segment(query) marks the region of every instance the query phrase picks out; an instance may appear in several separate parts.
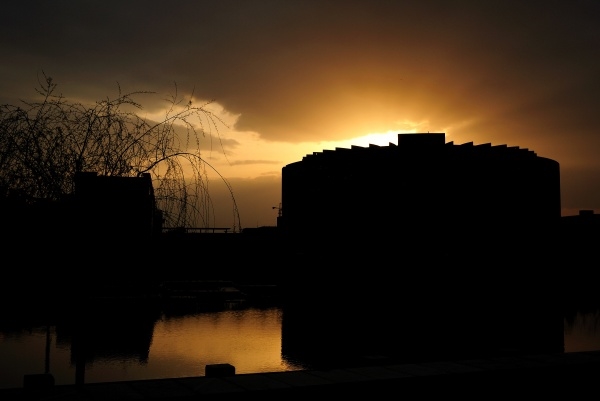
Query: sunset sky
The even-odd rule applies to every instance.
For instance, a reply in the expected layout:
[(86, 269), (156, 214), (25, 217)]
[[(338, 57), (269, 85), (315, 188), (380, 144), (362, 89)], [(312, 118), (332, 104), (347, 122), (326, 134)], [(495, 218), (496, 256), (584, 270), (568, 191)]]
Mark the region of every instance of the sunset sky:
[[(597, 0), (461, 1), (299, 0), (139, 1), (47, 1), (24, 0), (4, 3), (0, 17), (0, 103), (16, 104), (35, 95), (38, 77), (43, 71), (57, 82), (59, 91), (69, 100), (86, 103), (117, 96), (119, 84), (123, 92), (152, 91), (161, 95), (138, 98), (148, 116), (160, 114), (166, 106), (162, 99), (177, 87), (180, 94), (193, 95), (196, 103), (214, 99), (212, 107), (228, 124), (204, 138), (204, 156), (231, 184), (244, 228), (276, 224), (277, 208), (281, 200), (281, 168), (313, 152), (356, 145), (397, 143), (398, 132), (445, 132), (447, 141), (501, 144), (526, 148), (560, 163), (563, 215), (576, 214), (579, 209), (600, 210), (600, 49), (600, 4)], [(232, 227), (230, 198), (216, 176), (213, 187), (218, 226)]]

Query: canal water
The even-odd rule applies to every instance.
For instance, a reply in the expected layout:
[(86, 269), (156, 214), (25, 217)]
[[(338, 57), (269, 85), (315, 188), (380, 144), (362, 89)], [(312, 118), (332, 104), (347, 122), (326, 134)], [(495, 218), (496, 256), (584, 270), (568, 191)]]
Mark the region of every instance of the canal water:
[[(282, 342), (284, 311), (280, 306), (230, 306), (208, 310), (166, 311), (149, 314), (128, 312), (126, 316), (112, 316), (95, 314), (84, 326), (60, 319), (50, 322), (20, 320), (16, 322), (3, 320), (0, 324), (0, 388), (22, 387), (24, 374), (52, 373), (56, 384), (74, 384), (78, 375), (87, 383), (199, 376), (203, 376), (207, 364), (231, 363), (238, 374), (300, 370), (308, 367), (303, 361), (295, 360), (287, 354)], [(564, 317), (564, 352), (600, 350), (600, 310), (588, 309), (584, 311), (573, 311)]]

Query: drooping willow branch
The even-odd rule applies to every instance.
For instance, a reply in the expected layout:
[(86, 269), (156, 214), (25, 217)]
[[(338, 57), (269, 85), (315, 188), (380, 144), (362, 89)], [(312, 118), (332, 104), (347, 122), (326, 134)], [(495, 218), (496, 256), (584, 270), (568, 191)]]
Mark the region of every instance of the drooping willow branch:
[(6, 105), (0, 107), (0, 196), (17, 196), (25, 202), (33, 203), (39, 200), (59, 201), (73, 193), (75, 173), (86, 171), (93, 171), (106, 176), (138, 176), (144, 173), (151, 173), (158, 207), (163, 211), (164, 227), (207, 226), (214, 225), (214, 209), (208, 189), (207, 167), (217, 173), (229, 190), (233, 203), (234, 217), (233, 226), (242, 229), (232, 188), (224, 177), (202, 158), (200, 150), (201, 141), (214, 132), (220, 138), (218, 127), (227, 125), (208, 108), (210, 101), (196, 107), (192, 102), (179, 97), (177, 91), (167, 100), (164, 117), (159, 121), (151, 121), (140, 117), (138, 113), (142, 108), (136, 97), (155, 93), (142, 91), (123, 93), (119, 85), (117, 98), (101, 100), (90, 106), (68, 101), (60, 94), (55, 94), (57, 86), (52, 79), (44, 74), (36, 91), (41, 101), (23, 101), (24, 106)]
[[(167, 170), (179, 169), (181, 165), (179, 163), (181, 159), (187, 160), (194, 171), (193, 177), (205, 177), (207, 172), (194, 169), (200, 167), (208, 167), (212, 170), (219, 176), (226, 187), (231, 197), (234, 226), (234, 232), (241, 229), (239, 211), (232, 187), (228, 180), (216, 169), (209, 163), (204, 160), (199, 154), (187, 152), (177, 152), (160, 159), (152, 161), (146, 169), (139, 172), (139, 175), (149, 171), (153, 176), (153, 181), (159, 184), (155, 192), (158, 201), (164, 204), (167, 200), (177, 206), (176, 210), (183, 208), (188, 209), (189, 213), (202, 216), (209, 215), (212, 211), (213, 221), (212, 223), (214, 228), (214, 212), (209, 190), (207, 186), (208, 181), (195, 181), (193, 187), (201, 190), (191, 194), (178, 185), (186, 185), (186, 179), (178, 180), (174, 182), (171, 178), (166, 178), (157, 174), (159, 167), (163, 164), (167, 164)], [(173, 194), (186, 192), (187, 196), (173, 197)], [(202, 219), (203, 226), (209, 225), (209, 221)], [(176, 224), (172, 227), (177, 227), (186, 226), (186, 224)], [(173, 159), (178, 163), (171, 165)], [(167, 213), (171, 209), (163, 209)], [(200, 207), (209, 208), (203, 210)], [(177, 213), (178, 217), (182, 213)], [(184, 174), (180, 172), (178, 174)]]

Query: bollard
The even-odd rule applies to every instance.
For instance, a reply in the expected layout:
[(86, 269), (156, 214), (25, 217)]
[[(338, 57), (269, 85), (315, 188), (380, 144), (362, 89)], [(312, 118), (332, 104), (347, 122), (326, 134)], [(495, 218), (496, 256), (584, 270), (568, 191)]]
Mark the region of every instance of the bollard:
[(53, 387), (55, 382), (53, 376), (48, 373), (43, 374), (30, 374), (24, 375), (23, 386), (24, 389), (27, 390), (41, 391), (49, 389)]
[(205, 366), (205, 377), (218, 377), (235, 376), (235, 368), (233, 365), (226, 363), (222, 364), (211, 364)]

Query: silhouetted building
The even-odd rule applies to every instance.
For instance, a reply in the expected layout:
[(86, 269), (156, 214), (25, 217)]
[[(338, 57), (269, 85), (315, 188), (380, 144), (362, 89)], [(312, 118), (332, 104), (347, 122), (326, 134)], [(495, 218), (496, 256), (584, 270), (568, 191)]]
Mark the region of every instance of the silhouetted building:
[(162, 213), (157, 207), (151, 178), (149, 173), (138, 177), (120, 177), (99, 175), (95, 172), (78, 173), (75, 179), (75, 188), (73, 200), (74, 212), (76, 216), (75, 223), (76, 232), (91, 238), (104, 237), (111, 241), (125, 239), (138, 241), (148, 239), (155, 235), (160, 234), (162, 229)]
[(563, 278), (565, 298), (575, 304), (581, 305), (583, 301), (597, 305), (600, 301), (595, 280), (591, 278), (597, 276), (600, 238), (600, 214), (596, 214), (593, 210), (580, 210), (577, 215), (563, 216), (561, 220), (561, 234), (560, 249), (562, 257), (560, 264), (565, 270)]
[(110, 241), (125, 239), (137, 239), (144, 240), (162, 232), (162, 211), (157, 208), (152, 181), (149, 173), (138, 177), (101, 176), (94, 172), (77, 173), (74, 179), (74, 192), (59, 200), (33, 199), (0, 193), (0, 204), (5, 216), (1, 225), (2, 229), (17, 241), (50, 242), (60, 244), (70, 240), (89, 241), (103, 237)]
[(561, 313), (560, 273), (555, 269), (561, 212), (559, 163), (518, 147), (445, 143), (444, 133), (422, 134), (399, 134), (397, 145), (342, 148), (313, 153), (282, 168), (282, 218), (280, 222), (290, 247), (286, 272), (282, 351), (286, 355), (317, 359), (331, 353), (342, 359), (350, 349), (360, 349), (363, 355), (394, 355), (406, 359), (447, 356), (474, 357), (489, 353), (561, 352), (563, 348), (563, 317)]
[(594, 255), (593, 258), (596, 258), (597, 249), (600, 238), (600, 214), (594, 213), (594, 210), (580, 210), (578, 214), (565, 216), (561, 217), (561, 230), (562, 236), (561, 241), (564, 245), (564, 249), (571, 254), (581, 254)]
[(421, 134), (398, 134), (398, 145), (340, 148), (309, 154), (300, 161), (286, 165), (282, 170), (282, 201), (280, 226), (289, 237), (301, 246), (331, 246), (334, 238), (347, 242), (391, 241), (397, 251), (424, 247), (430, 250), (479, 249), (499, 250), (522, 241), (529, 243), (533, 233), (548, 233), (542, 227), (558, 227), (561, 215), (559, 163), (522, 148), (487, 144), (475, 145), (471, 142), (460, 145), (445, 141), (444, 133), (425, 133)]
[(572, 227), (575, 231), (581, 229), (586, 231), (591, 234), (597, 232), (600, 228), (600, 214), (594, 213), (594, 210), (579, 210), (579, 214), (575, 215), (562, 216), (562, 226), (568, 229)]

